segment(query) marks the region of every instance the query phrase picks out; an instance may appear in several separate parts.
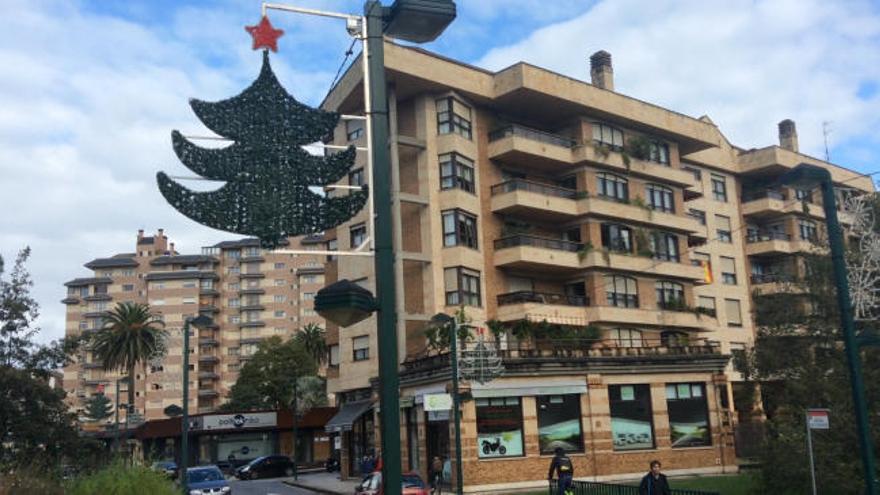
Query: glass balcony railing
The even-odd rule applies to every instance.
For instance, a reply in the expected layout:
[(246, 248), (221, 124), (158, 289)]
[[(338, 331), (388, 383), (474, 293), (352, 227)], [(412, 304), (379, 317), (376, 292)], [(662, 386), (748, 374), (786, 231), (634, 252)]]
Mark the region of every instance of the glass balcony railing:
[(544, 143), (569, 148), (576, 146), (576, 141), (572, 139), (557, 135), (551, 133), (514, 124), (509, 126), (494, 130), (489, 135), (490, 142), (502, 139), (511, 136), (515, 136)]
[(791, 241), (791, 235), (781, 232), (748, 232), (746, 239), (747, 243), (753, 243), (769, 241), (774, 240), (787, 241)]
[(577, 252), (584, 249), (584, 244), (560, 239), (554, 239), (522, 234), (518, 234), (501, 238), (494, 241), (494, 248), (497, 250), (514, 247), (526, 246), (570, 252)]

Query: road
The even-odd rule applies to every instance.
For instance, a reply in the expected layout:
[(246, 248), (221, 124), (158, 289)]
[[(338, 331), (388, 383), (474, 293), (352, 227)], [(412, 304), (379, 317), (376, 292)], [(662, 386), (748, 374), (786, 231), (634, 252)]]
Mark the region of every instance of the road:
[(233, 495), (314, 495), (315, 492), (290, 486), (283, 483), (280, 477), (275, 479), (265, 479), (244, 481), (234, 480), (230, 480)]

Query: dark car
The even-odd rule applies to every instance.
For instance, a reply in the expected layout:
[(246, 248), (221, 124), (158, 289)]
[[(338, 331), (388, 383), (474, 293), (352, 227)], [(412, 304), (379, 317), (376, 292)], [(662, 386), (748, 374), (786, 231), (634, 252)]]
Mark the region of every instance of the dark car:
[(295, 470), (293, 462), (289, 457), (281, 455), (274, 455), (270, 456), (263, 456), (255, 459), (235, 470), (235, 476), (240, 479), (250, 479), (292, 476)]
[(155, 471), (160, 472), (164, 474), (170, 478), (177, 478), (178, 465), (173, 461), (168, 460), (162, 461), (154, 462), (151, 468)]
[(231, 487), (220, 470), (217, 466), (201, 466), (187, 469), (187, 487), (189, 495), (227, 495), (231, 494)]

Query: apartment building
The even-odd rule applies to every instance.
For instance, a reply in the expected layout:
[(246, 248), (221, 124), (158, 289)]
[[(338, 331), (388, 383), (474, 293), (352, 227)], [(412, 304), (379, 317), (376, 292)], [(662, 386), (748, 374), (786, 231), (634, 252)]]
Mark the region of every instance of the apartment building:
[[(433, 456), (455, 459), (449, 411), (424, 411), (424, 396), (451, 390), (449, 352), (427, 347), (424, 330), (432, 314), (464, 312), (477, 329), (468, 347), (483, 335), (502, 362), (503, 374), (486, 384), (462, 380), (462, 466), (465, 489), (498, 491), (542, 486), (554, 447), (563, 447), (573, 460), (577, 476), (626, 479), (644, 471), (652, 458), (674, 473), (716, 473), (737, 470), (734, 436), (739, 380), (729, 357), (753, 341), (752, 291), (768, 295), (779, 277), (799, 275), (791, 266), (822, 228), (817, 194), (776, 186), (778, 177), (803, 161), (830, 169), (842, 196), (874, 190), (869, 177), (799, 153), (794, 122), (780, 122), (780, 144), (757, 149), (733, 146), (708, 117), (693, 118), (614, 91), (611, 55), (601, 51), (590, 57), (591, 82), (579, 81), (523, 62), (494, 73), (416, 48), (386, 43), (385, 61), (388, 80), (399, 354), (401, 362), (401, 433), (404, 468), (426, 473)], [(378, 446), (376, 316), (346, 328), (327, 325), (331, 349), (328, 387), (337, 397), (341, 413), (329, 427), (341, 436), (343, 474), (356, 473), (358, 457)], [(350, 68), (322, 106), (348, 115), (364, 112), (360, 60)], [(327, 262), (327, 283), (346, 278), (374, 291), (372, 260), (348, 255)], [(371, 225), (363, 212), (325, 235), (328, 249), (354, 249), (370, 239)], [(362, 123), (351, 119), (338, 127), (333, 143), (366, 145)], [(365, 184), (363, 155), (345, 185)]]
[[(206, 328), (191, 328), (189, 369), (189, 408), (194, 414), (211, 412), (221, 405), (237, 378), (240, 368), (254, 352), (262, 339), (272, 336), (290, 337), (300, 328), (308, 323), (325, 324), (315, 313), (312, 301), (316, 292), (324, 285), (324, 260), (318, 256), (274, 253), (262, 250), (257, 239), (226, 241), (202, 249), (200, 254), (180, 254), (160, 228), (154, 236), (145, 236), (142, 230), (138, 232), (134, 252), (94, 259), (84, 265), (92, 274), (66, 282), (67, 296), (62, 302), (67, 305), (66, 334), (72, 336), (95, 331), (102, 327), (104, 315), (118, 303), (129, 301), (148, 304), (164, 322), (169, 335), (165, 357), (136, 370), (135, 410), (146, 420), (165, 418), (164, 407), (182, 404), (183, 325), (186, 318), (203, 314), (212, 318), (213, 324)], [(75, 363), (64, 369), (64, 384), (72, 410), (81, 411), (89, 397), (101, 390), (115, 403), (116, 381), (125, 373), (105, 372), (89, 350), (84, 349)], [(290, 239), (290, 249), (306, 250), (323, 249), (324, 241), (319, 237)], [(120, 382), (120, 402), (127, 402), (128, 382)], [(125, 421), (125, 411), (121, 409), (120, 421)]]

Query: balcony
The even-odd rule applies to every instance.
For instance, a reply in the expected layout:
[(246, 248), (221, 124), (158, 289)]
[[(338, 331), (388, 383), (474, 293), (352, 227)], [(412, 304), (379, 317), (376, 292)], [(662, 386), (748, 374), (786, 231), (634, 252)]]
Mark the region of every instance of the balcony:
[(810, 241), (802, 240), (793, 240), (790, 234), (775, 232), (760, 232), (756, 233), (752, 232), (747, 235), (746, 240), (746, 254), (750, 256), (784, 255), (789, 254), (812, 251), (815, 247)]
[(265, 289), (261, 288), (244, 288), (240, 290), (240, 294), (245, 295), (261, 295), (266, 293)]
[(201, 346), (218, 346), (220, 342), (216, 339), (212, 337), (208, 338), (199, 338), (198, 343)]
[(750, 279), (755, 296), (778, 294), (782, 293), (795, 294), (803, 294), (805, 290), (800, 279), (794, 275), (773, 273), (768, 273), (764, 274), (751, 274)]
[(742, 208), (744, 216), (758, 219), (762, 219), (787, 214), (806, 214), (815, 218), (824, 219), (824, 211), (822, 206), (809, 202), (805, 202), (788, 197), (788, 195), (782, 192), (774, 190), (765, 190), (742, 196)]
[(202, 313), (218, 313), (220, 312), (220, 308), (212, 304), (203, 304), (199, 306), (199, 312)]
[(198, 362), (201, 363), (217, 363), (219, 362), (219, 358), (217, 356), (209, 354), (199, 354), (198, 357)]
[(244, 337), (240, 339), (240, 345), (251, 344), (257, 344), (270, 337), (262, 335), (256, 335), (252, 336)]
[(104, 368), (102, 363), (90, 362), (81, 363), (82, 369), (100, 369)]
[(584, 244), (558, 239), (554, 239), (522, 234), (500, 238), (494, 241), (494, 260), (495, 266), (499, 267), (561, 271), (581, 268), (578, 252), (584, 249)]
[(239, 307), (240, 311), (260, 311), (265, 310), (265, 306), (263, 304), (257, 303), (246, 303), (248, 304), (243, 304)]
[(601, 249), (591, 251), (582, 256), (581, 266), (585, 268), (597, 268), (608, 269), (638, 273), (646, 273), (658, 276), (682, 279), (699, 283), (704, 283), (704, 269), (700, 266), (671, 261), (665, 261), (649, 257)]
[(488, 155), (490, 159), (551, 171), (557, 171), (569, 169), (573, 166), (572, 149), (577, 143), (572, 139), (546, 132), (518, 125), (512, 125), (490, 132), (489, 137)]
[(629, 165), (622, 152), (610, 151), (606, 155), (603, 151), (599, 151), (592, 142), (574, 147), (572, 154), (572, 162), (577, 165), (585, 162), (609, 167), (623, 174), (633, 174), (657, 180), (661, 182), (694, 189), (695, 195), (700, 189), (700, 185), (691, 172), (655, 162), (632, 157), (628, 157)]
[(198, 391), (198, 395), (200, 398), (205, 397), (207, 398), (220, 396), (219, 395), (219, 394), (216, 390), (210, 389), (199, 389)]
[(563, 220), (570, 219), (578, 215), (578, 205), (577, 200), (581, 194), (574, 190), (521, 179), (514, 179), (492, 186), (491, 191), (492, 196), (491, 203), (492, 211), (496, 213), (527, 215), (534, 218), (541, 218), (549, 220)]
[(61, 303), (67, 305), (72, 305), (79, 304), (80, 300), (78, 297), (74, 296), (69, 296), (62, 300), (61, 299)]
[(204, 287), (200, 288), (200, 295), (205, 296), (218, 296), (221, 294), (220, 293), (217, 289), (213, 288), (207, 288)]
[(254, 321), (240, 322), (239, 325), (240, 328), (250, 328), (263, 327), (267, 324), (263, 321), (259, 320)]
[(108, 315), (108, 311), (104, 310), (99, 310), (101, 311), (92, 311), (86, 312), (82, 314), (82, 317), (87, 318), (103, 318), (107, 316)]
[(559, 295), (548, 298), (544, 295), (524, 293), (513, 293), (498, 295), (498, 309), (496, 317), (500, 321), (530, 320), (535, 321), (545, 320), (551, 323), (573, 325), (586, 325), (592, 323), (624, 324), (657, 327), (672, 327), (700, 329), (704, 326), (700, 315), (691, 311), (678, 311), (655, 309), (631, 308), (612, 306), (589, 306), (589, 299)]
[(569, 295), (528, 291), (518, 291), (514, 292), (497, 295), (497, 302), (499, 306), (527, 303), (535, 303), (557, 305), (585, 307), (589, 305), (589, 299), (585, 296)]
[(266, 278), (265, 277), (265, 273), (261, 272), (249, 272), (245, 273), (239, 273), (239, 278), (244, 279)]
[(219, 374), (215, 372), (211, 371), (199, 371), (198, 374), (198, 378), (201, 379), (219, 379)]

